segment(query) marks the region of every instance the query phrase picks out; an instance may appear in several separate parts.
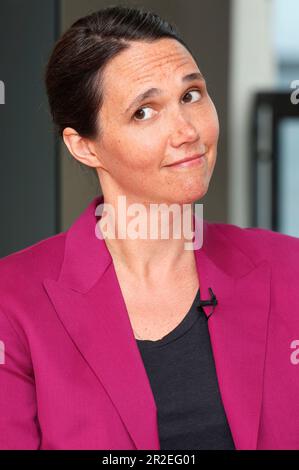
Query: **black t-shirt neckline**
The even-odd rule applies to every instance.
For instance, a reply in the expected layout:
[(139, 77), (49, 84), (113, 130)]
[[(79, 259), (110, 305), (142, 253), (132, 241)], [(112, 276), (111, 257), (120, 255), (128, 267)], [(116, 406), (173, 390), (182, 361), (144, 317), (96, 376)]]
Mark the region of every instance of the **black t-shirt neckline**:
[(163, 346), (172, 342), (187, 332), (199, 318), (203, 317), (197, 309), (197, 305), (200, 299), (200, 290), (198, 289), (195, 297), (187, 313), (176, 327), (171, 331), (160, 339), (156, 340), (144, 340), (136, 339), (139, 348), (143, 349), (147, 349), (159, 347)]

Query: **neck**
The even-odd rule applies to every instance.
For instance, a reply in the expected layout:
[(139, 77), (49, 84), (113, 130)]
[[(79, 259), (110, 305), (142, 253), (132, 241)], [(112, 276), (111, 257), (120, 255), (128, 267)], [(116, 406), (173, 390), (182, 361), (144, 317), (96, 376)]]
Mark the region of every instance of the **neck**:
[[(179, 204), (167, 205), (144, 203), (134, 207), (124, 199), (108, 202), (105, 198), (103, 216), (100, 222), (101, 231), (105, 240), (106, 245), (114, 261), (119, 265), (127, 269), (138, 278), (148, 279), (158, 271), (161, 278), (165, 277), (180, 265), (190, 265), (194, 259), (193, 249), (186, 249), (186, 242), (189, 246), (192, 239), (194, 227), (193, 222), (194, 208), (193, 204)], [(158, 206), (158, 209), (153, 210), (153, 206)]]

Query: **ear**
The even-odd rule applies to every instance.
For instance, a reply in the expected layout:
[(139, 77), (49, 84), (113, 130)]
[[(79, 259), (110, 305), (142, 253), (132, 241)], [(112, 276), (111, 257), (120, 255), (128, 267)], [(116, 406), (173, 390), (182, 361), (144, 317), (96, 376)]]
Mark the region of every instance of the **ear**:
[(66, 127), (63, 131), (63, 140), (69, 151), (73, 156), (77, 160), (83, 164), (94, 168), (101, 167), (100, 161), (97, 155), (95, 150), (95, 146), (90, 139), (85, 138), (81, 136), (72, 128)]

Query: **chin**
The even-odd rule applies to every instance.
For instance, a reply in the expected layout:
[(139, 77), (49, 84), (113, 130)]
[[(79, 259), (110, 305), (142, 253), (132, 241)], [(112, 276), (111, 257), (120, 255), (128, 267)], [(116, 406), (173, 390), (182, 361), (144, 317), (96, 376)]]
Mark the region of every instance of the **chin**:
[(191, 204), (199, 200), (204, 197), (207, 191), (207, 188), (199, 188), (197, 187), (190, 191), (190, 188), (182, 193), (178, 194), (179, 193), (173, 194), (166, 199), (171, 203), (176, 203), (181, 205), (184, 204)]

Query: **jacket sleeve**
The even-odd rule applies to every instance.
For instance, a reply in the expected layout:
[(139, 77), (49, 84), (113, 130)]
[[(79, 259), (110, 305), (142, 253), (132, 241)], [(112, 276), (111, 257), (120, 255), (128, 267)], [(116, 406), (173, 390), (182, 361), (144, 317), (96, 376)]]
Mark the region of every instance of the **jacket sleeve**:
[(4, 313), (0, 309), (0, 450), (37, 450), (40, 445), (40, 431), (37, 416), (37, 408), (34, 377), (30, 353), (12, 323)]

